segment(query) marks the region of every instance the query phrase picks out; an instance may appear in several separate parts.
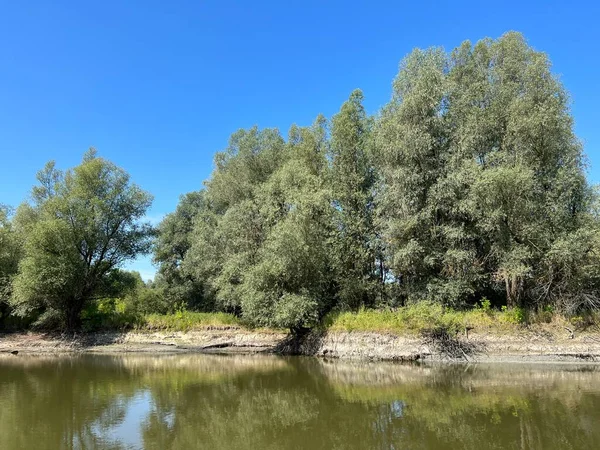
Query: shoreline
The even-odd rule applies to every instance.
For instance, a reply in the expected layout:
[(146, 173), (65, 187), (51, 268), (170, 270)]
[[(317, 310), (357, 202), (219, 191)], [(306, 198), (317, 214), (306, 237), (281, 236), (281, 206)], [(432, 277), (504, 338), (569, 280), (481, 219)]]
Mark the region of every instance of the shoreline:
[(538, 330), (525, 329), (520, 332), (500, 335), (496, 334), (471, 332), (468, 337), (463, 336), (447, 341), (438, 341), (410, 335), (403, 336), (390, 333), (358, 331), (312, 331), (301, 339), (292, 339), (287, 333), (266, 331), (255, 331), (234, 327), (213, 327), (200, 330), (183, 331), (159, 331), (95, 332), (68, 337), (55, 333), (24, 332), (0, 334), (0, 355), (14, 356), (10, 352), (18, 351), (18, 356), (50, 355), (70, 353), (91, 354), (148, 353), (162, 354), (175, 353), (265, 353), (287, 355), (300, 355), (349, 360), (378, 361), (410, 361), (499, 363), (532, 362), (555, 362), (600, 363), (600, 333), (583, 332), (574, 334), (542, 332)]

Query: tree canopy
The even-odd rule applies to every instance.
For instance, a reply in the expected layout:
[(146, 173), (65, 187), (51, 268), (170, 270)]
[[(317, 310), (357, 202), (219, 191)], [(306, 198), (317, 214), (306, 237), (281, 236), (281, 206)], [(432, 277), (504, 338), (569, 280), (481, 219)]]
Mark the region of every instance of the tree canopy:
[(127, 173), (112, 163), (97, 156), (95, 150), (89, 149), (80, 165), (63, 173), (55, 168), (55, 164), (51, 161), (37, 176), (39, 185), (34, 187), (32, 193), (32, 204), (25, 203), (19, 207), (15, 221), (23, 230), (24, 240), (24, 254), (19, 266), (19, 272), (14, 280), (11, 303), (16, 313), (24, 315), (38, 309), (58, 316), (69, 329), (79, 328), (81, 318), (80, 314), (86, 303), (102, 296), (110, 291), (119, 268), (124, 262), (150, 250), (152, 232), (149, 224), (140, 223), (153, 198), (130, 181)]
[(598, 222), (595, 207), (596, 195), (585, 180), (583, 148), (574, 134), (567, 93), (552, 72), (548, 56), (531, 48), (519, 33), (510, 32), (496, 40), (485, 39), (474, 44), (465, 42), (448, 54), (440, 48), (416, 50), (402, 60), (389, 103), (374, 117), (366, 114), (361, 91), (355, 91), (330, 122), (320, 116), (312, 127), (292, 127), (286, 142), (276, 130), (240, 130), (232, 136), (229, 147), (215, 157), (215, 170), (202, 192), (205, 201), (186, 232), (186, 252), (178, 263), (193, 280), (203, 283), (205, 298), (214, 297), (213, 308), (234, 312), (259, 325), (295, 327), (313, 324), (331, 308), (352, 309), (427, 300), (457, 307), (471, 305), (486, 297), (510, 307), (552, 305), (571, 310), (598, 304)]

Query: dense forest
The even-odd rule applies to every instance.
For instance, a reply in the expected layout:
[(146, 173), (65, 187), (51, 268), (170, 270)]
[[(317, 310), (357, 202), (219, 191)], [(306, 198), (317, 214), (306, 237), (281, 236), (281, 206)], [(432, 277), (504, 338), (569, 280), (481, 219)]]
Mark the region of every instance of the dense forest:
[[(448, 54), (441, 48), (417, 49), (403, 59), (392, 87), (391, 101), (372, 117), (365, 112), (362, 92), (356, 89), (331, 120), (319, 115), (309, 127), (291, 126), (286, 138), (276, 129), (250, 129), (234, 132), (224, 150), (216, 154), (213, 173), (201, 190), (183, 195), (176, 209), (155, 229), (142, 222), (152, 197), (131, 182), (126, 172), (89, 151), (78, 167), (62, 173), (51, 162), (40, 172), (30, 200), (13, 211), (5, 207), (0, 214), (0, 311), (7, 320), (78, 328), (92, 304), (97, 311), (123, 298), (123, 308), (133, 313), (168, 312), (183, 310), (231, 313), (250, 325), (296, 329), (314, 326), (329, 312), (377, 308), (391, 309), (424, 301), (458, 309), (486, 302), (496, 307), (543, 309), (569, 314), (600, 309), (600, 227), (597, 192), (586, 181), (583, 149), (573, 130), (568, 94), (552, 71), (548, 56), (531, 48), (520, 34), (511, 32), (496, 40), (465, 42)], [(153, 282), (145, 284), (138, 275), (121, 270), (124, 262), (151, 250), (159, 271)]]

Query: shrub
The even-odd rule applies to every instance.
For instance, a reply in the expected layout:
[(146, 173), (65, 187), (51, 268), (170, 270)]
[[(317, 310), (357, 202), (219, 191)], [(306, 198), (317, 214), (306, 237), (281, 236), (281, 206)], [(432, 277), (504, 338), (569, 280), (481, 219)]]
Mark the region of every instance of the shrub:
[(502, 320), (508, 323), (517, 325), (526, 323), (527, 319), (527, 313), (525, 309), (517, 307), (513, 308), (508, 308), (505, 306), (503, 306), (502, 309), (503, 314), (501, 316)]

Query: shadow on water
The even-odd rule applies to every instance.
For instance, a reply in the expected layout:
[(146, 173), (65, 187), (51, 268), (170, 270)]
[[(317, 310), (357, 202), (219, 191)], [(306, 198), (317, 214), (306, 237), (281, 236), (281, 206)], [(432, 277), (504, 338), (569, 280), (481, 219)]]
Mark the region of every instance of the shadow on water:
[(443, 449), (448, 448), (583, 449), (600, 448), (600, 367), (568, 365), (411, 365), (335, 361), (309, 358), (256, 355), (133, 355), (0, 358), (0, 448), (7, 450), (28, 448), (45, 449), (97, 448), (206, 449)]

